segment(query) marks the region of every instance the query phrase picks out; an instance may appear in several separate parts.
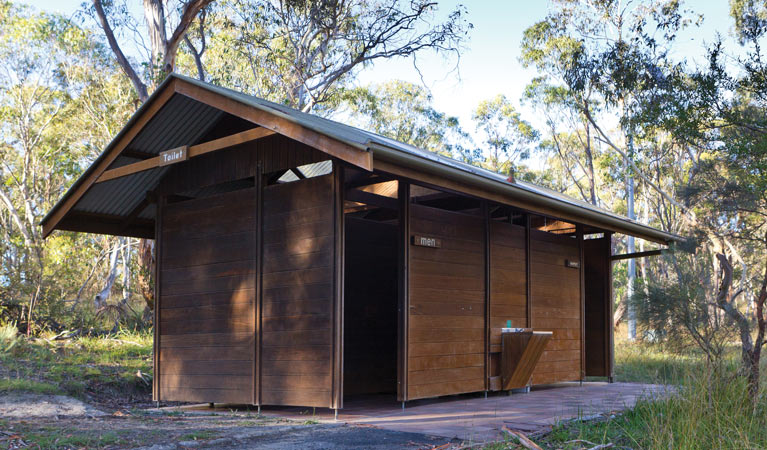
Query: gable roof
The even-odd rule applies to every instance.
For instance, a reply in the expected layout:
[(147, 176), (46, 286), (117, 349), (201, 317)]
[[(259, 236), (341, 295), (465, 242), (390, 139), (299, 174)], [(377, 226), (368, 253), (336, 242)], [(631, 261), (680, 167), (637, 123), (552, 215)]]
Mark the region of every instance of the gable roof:
[(142, 226), (148, 238), (150, 222), (154, 219), (154, 207), (148, 203), (140, 212), (146, 192), (154, 189), (169, 167), (161, 167), (95, 185), (96, 180), (105, 170), (138, 161), (130, 154), (137, 151), (153, 155), (168, 149), (197, 142), (223, 114), (228, 113), (305, 143), (357, 166), (371, 170), (388, 163), (430, 174), (439, 179), (449, 180), (489, 193), (511, 205), (522, 204), (528, 209), (556, 216), (663, 243), (682, 240), (679, 236), (659, 230), (552, 190), (522, 181), (508, 182), (506, 176), (449, 158), (361, 129), (232, 90), (176, 74), (171, 74), (136, 112), (120, 132), (42, 220), (45, 236), (55, 229), (77, 229), (71, 218), (78, 215), (89, 219), (104, 221), (105, 230), (110, 230), (110, 220), (118, 223), (133, 212), (134, 227)]

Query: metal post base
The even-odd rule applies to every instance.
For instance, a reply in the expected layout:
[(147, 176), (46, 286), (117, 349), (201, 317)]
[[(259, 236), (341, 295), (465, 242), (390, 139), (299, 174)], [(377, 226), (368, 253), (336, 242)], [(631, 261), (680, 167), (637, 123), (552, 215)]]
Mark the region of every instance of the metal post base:
[(334, 412), (334, 420), (337, 421), (338, 421), (338, 409), (335, 409)]
[(402, 401), (401, 404), (402, 411), (406, 410), (405, 409), (405, 401)]
[(257, 405), (257, 414), (260, 415), (261, 413), (261, 405)]

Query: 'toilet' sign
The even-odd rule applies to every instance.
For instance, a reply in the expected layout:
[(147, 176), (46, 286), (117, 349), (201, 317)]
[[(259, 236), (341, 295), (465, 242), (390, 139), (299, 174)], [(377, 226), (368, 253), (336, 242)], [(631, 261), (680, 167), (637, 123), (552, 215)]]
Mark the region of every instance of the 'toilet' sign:
[(165, 166), (176, 163), (188, 160), (188, 146), (183, 146), (168, 150), (160, 153), (159, 155), (160, 159), (159, 166)]

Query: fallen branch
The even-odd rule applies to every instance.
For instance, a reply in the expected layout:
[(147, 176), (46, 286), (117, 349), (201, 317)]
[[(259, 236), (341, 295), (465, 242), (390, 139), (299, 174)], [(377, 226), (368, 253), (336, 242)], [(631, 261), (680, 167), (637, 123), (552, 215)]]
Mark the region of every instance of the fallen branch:
[(587, 444), (591, 446), (586, 450), (601, 450), (613, 447), (614, 445), (613, 443), (601, 444), (596, 444), (592, 442), (586, 440), (580, 439), (577, 439), (564, 442), (567, 444), (580, 443)]
[(504, 425), (501, 430), (509, 434), (517, 439), (521, 445), (530, 450), (544, 450), (534, 442), (528, 438), (525, 434), (520, 431), (515, 431), (510, 429)]

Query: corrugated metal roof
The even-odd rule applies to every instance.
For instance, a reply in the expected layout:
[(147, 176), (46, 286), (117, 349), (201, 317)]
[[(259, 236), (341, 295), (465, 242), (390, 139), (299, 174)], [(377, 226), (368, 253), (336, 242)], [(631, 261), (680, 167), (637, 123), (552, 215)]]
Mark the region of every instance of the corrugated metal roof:
[[(44, 223), (82, 181), (140, 115), (146, 106), (172, 79), (176, 78), (262, 111), (268, 112), (309, 129), (365, 151), (373, 151), (374, 158), (394, 158), (423, 167), (460, 174), (480, 184), (489, 182), (508, 195), (519, 195), (557, 204), (617, 223), (627, 224), (626, 230), (638, 230), (664, 240), (679, 240), (680, 238), (563, 194), (543, 187), (524, 182), (508, 183), (506, 176), (439, 155), (386, 137), (239, 92), (173, 73), (156, 91), (147, 103), (140, 108), (125, 127), (93, 164), (43, 220)], [(197, 142), (224, 112), (182, 95), (175, 94), (141, 130), (129, 145), (129, 149), (155, 154), (168, 149)], [(142, 201), (146, 192), (155, 188), (166, 169), (159, 168), (94, 185), (74, 206), (73, 210), (116, 215), (126, 215)], [(112, 166), (122, 165), (128, 160), (121, 156)], [(140, 217), (151, 218), (146, 210)], [(325, 169), (319, 165), (311, 169)]]
[[(174, 95), (155, 116), (136, 136), (127, 148), (151, 154), (156, 154), (169, 149), (196, 142), (205, 135), (224, 113), (219, 110), (181, 95)], [(163, 167), (134, 174), (93, 185), (75, 205), (72, 211), (104, 214), (118, 216), (126, 216), (142, 202), (147, 192), (155, 189), (169, 167)], [(138, 161), (137, 159), (121, 156), (109, 168), (113, 168)], [(146, 211), (139, 217), (152, 219)]]

